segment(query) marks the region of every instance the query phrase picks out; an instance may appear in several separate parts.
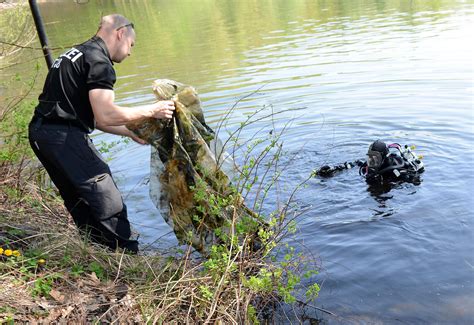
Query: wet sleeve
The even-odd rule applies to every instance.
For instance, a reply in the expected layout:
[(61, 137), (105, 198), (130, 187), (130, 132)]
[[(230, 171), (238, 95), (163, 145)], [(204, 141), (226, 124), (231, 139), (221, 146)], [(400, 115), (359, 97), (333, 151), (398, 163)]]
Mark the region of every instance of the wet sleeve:
[(88, 62), (88, 69), (87, 78), (86, 82), (88, 90), (97, 89), (108, 89), (112, 90), (116, 80), (115, 72), (112, 65), (110, 61), (92, 59), (92, 60)]

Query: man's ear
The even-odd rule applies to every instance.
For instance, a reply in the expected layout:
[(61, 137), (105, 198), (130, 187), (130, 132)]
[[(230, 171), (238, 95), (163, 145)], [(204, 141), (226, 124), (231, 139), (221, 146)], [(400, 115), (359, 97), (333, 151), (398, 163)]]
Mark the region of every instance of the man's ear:
[(117, 38), (120, 42), (124, 36), (125, 28), (121, 28), (121, 29), (117, 31)]

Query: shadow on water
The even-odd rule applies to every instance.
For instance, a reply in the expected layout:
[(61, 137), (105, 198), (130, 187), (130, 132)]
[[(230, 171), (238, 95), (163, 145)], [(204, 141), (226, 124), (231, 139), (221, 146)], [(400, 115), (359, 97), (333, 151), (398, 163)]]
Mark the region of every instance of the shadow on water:
[(422, 182), (422, 178), (420, 174), (418, 174), (404, 180), (394, 181), (368, 182), (367, 185), (367, 190), (370, 194), (377, 202), (381, 203), (391, 198), (383, 195), (389, 193), (393, 189), (401, 188), (407, 184), (412, 184), (415, 186), (419, 186)]
[(422, 181), (421, 175), (416, 175), (408, 179), (396, 181), (388, 181), (367, 183), (367, 191), (370, 195), (378, 204), (377, 208), (373, 208), (373, 212), (372, 218), (376, 219), (381, 218), (389, 217), (396, 213), (396, 210), (390, 207), (388, 201), (394, 198), (394, 194), (389, 194), (392, 190), (404, 188), (411, 191), (409, 195), (416, 193), (416, 188), (412, 187), (421, 185)]

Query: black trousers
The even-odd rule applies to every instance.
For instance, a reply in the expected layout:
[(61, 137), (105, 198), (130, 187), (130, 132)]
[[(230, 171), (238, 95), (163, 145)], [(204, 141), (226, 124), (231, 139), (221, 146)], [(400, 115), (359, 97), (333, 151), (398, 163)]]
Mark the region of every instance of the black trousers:
[(34, 117), (29, 126), (29, 139), (32, 149), (47, 171), (51, 179), (58, 189), (67, 209), (72, 216), (75, 223), (83, 234), (89, 236), (94, 241), (114, 249), (118, 247), (123, 248), (133, 253), (138, 252), (138, 241), (130, 239), (131, 231), (127, 215), (127, 210), (120, 193), (112, 177), (110, 169), (92, 143), (87, 133), (80, 128), (71, 124), (50, 123), (40, 118)]

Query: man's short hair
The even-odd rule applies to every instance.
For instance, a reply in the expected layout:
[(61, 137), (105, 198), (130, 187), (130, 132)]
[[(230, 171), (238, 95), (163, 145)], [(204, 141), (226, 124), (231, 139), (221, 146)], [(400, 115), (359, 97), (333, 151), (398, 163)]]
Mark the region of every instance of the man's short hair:
[(119, 14), (110, 14), (112, 15), (103, 16), (99, 24), (98, 30), (104, 29), (109, 31), (116, 30), (123, 28), (126, 28), (127, 32), (129, 32), (134, 29), (134, 25), (128, 19), (123, 16)]

